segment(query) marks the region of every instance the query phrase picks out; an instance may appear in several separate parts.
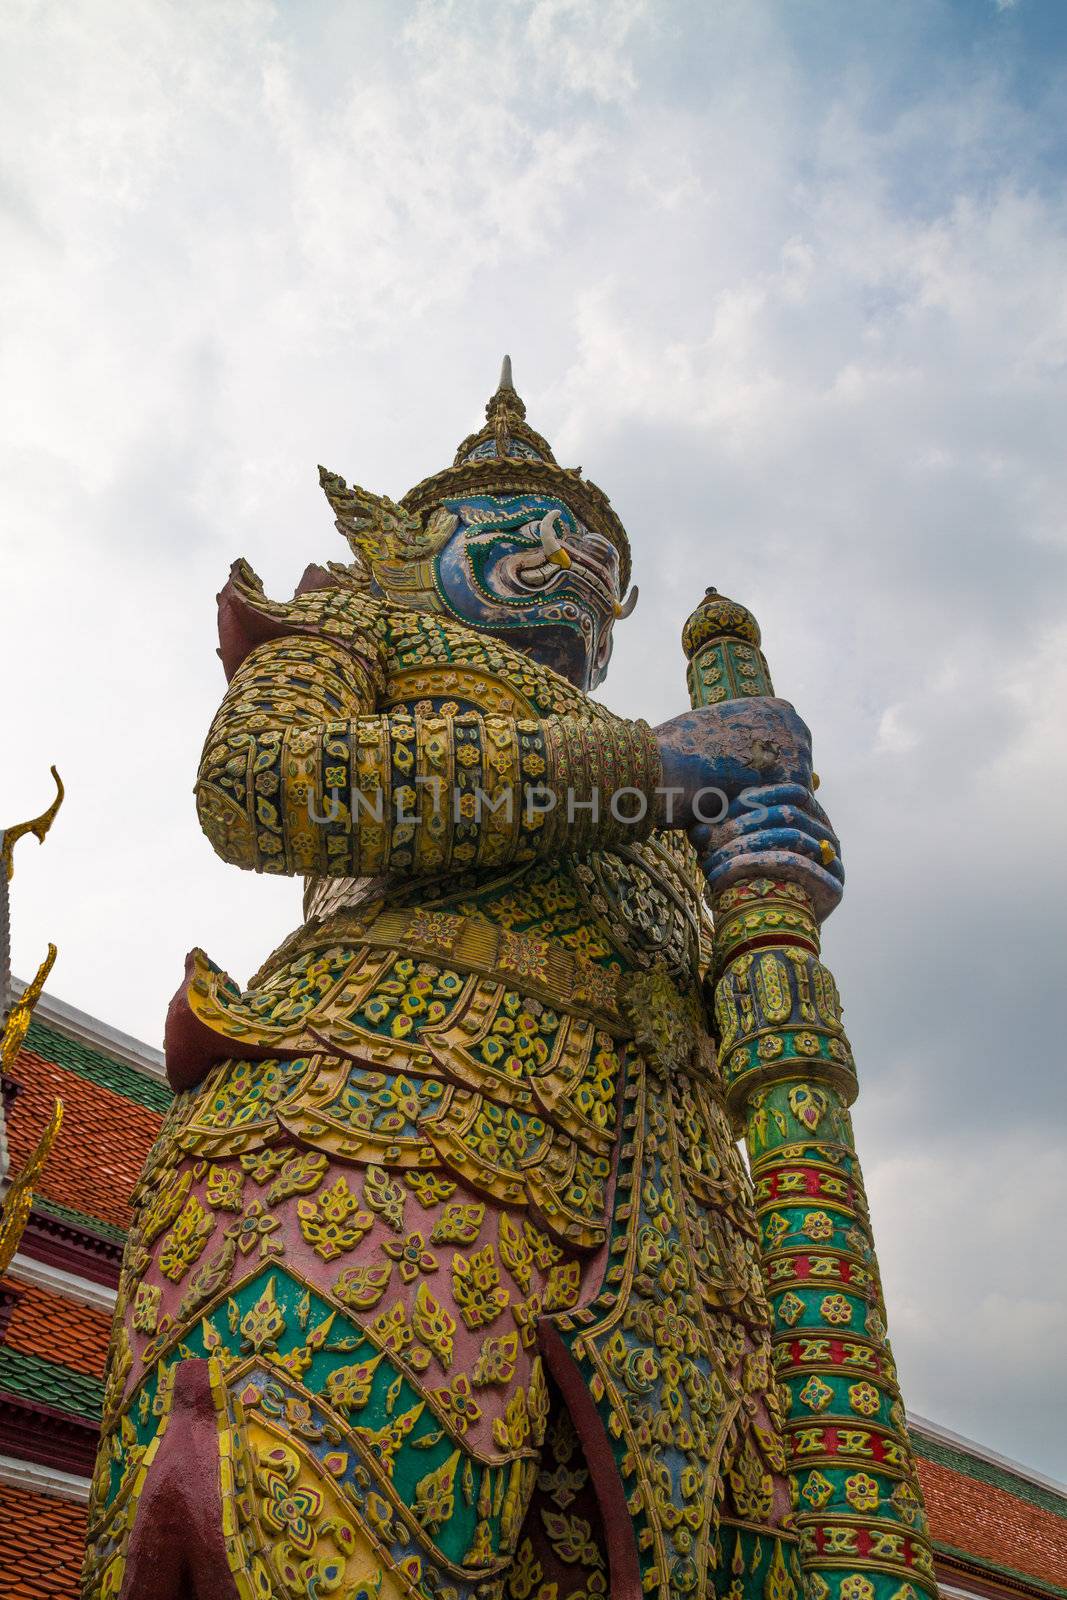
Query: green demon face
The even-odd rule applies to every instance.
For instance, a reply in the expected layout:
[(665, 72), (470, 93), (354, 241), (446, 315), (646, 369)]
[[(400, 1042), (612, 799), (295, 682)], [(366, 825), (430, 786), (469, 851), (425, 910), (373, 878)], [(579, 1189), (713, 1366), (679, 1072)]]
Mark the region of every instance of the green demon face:
[(612, 649), (612, 629), (616, 617), (630, 615), (638, 595), (635, 588), (623, 605), (619, 585), (619, 556), (612, 542), (582, 524), (562, 500), (536, 495), (510, 497), (476, 496), (444, 502), (448, 511), (459, 519), (454, 532), (434, 559), (435, 581), (440, 597), (453, 615), (498, 637), (549, 666), (583, 689), (596, 687), (605, 676)]

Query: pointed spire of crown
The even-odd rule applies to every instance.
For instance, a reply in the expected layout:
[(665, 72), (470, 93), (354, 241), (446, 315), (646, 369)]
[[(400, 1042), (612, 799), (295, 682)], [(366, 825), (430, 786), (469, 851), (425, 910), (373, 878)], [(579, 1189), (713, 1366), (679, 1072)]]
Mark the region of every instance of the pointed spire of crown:
[(425, 511), (447, 499), (470, 494), (505, 494), (539, 493), (558, 496), (590, 527), (609, 539), (619, 551), (623, 592), (629, 585), (630, 557), (627, 535), (604, 492), (581, 475), (581, 469), (560, 467), (548, 442), (526, 423), (526, 406), (515, 389), (510, 355), (504, 355), (498, 386), (485, 407), (486, 424), (461, 442), (451, 467), (419, 483), (402, 498), (401, 505), (411, 511)]
[(460, 443), (454, 462), (455, 467), (472, 460), (499, 459), (536, 460), (554, 463), (555, 457), (547, 441), (526, 423), (526, 406), (514, 387), (511, 358), (506, 354), (503, 359), (499, 384), (486, 406), (486, 426)]

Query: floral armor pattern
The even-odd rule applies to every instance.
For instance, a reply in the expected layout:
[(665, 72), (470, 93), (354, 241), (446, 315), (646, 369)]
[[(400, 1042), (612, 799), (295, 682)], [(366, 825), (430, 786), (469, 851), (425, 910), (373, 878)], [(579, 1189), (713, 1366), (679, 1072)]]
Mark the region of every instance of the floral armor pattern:
[[(709, 947), (696, 864), (684, 841), (584, 811), (565, 841), (559, 815), (422, 816), (423, 826), (396, 821), (396, 807), (428, 808), (432, 777), (467, 793), (553, 776), (580, 794), (655, 782), (655, 747), (644, 725), (623, 722), (523, 654), (438, 615), (393, 606), (337, 579), (283, 606), (265, 600), (247, 569), (237, 568), (228, 593), (245, 645), (205, 747), (200, 790), (202, 824), (223, 855), (263, 870), (307, 873), (307, 919), (243, 992), (198, 953), (180, 1006), (188, 1067), (135, 1199), (106, 1388), (103, 1440), (93, 1487), (85, 1595), (100, 1600), (122, 1596), (151, 1489), (179, 1444), (188, 1379), (199, 1372), (217, 1446), (218, 1542), (233, 1594), (252, 1600), (334, 1595), (392, 1600), (561, 1600), (612, 1594), (796, 1600), (800, 1575), (753, 1192), (736, 1148), (698, 994)], [(352, 786), (385, 807), (347, 811)]]

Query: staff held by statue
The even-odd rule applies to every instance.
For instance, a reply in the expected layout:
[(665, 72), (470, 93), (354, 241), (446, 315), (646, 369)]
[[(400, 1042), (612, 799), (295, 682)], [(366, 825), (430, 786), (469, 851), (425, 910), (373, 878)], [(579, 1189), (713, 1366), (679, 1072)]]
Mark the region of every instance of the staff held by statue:
[[(886, 1330), (885, 1310), (849, 1110), (858, 1090), (852, 1051), (843, 1029), (837, 985), (820, 957), (820, 922), (837, 901), (832, 891), (821, 904), (787, 873), (789, 851), (817, 851), (827, 879), (842, 876), (830, 839), (801, 841), (788, 825), (792, 785), (818, 782), (809, 772), (789, 771), (770, 746), (753, 762), (772, 785), (759, 794), (783, 826), (780, 874), (773, 854), (745, 859), (745, 834), (766, 827), (766, 814), (735, 798), (725, 828), (708, 836), (716, 851), (710, 889), (715, 928), (710, 986), (719, 1057), (731, 1118), (747, 1143), (759, 1226), (763, 1277), (771, 1308), (774, 1361), (784, 1400), (785, 1442), (808, 1594), (830, 1600), (908, 1600), (899, 1578), (904, 1570), (917, 1590), (937, 1593), (926, 1521)], [(709, 589), (682, 630), (693, 708), (774, 696), (758, 626), (750, 611)]]

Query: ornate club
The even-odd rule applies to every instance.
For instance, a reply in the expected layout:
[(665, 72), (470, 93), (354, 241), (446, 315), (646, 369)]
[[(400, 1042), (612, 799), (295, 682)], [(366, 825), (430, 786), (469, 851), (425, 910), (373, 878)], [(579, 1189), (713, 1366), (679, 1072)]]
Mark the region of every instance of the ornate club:
[[(776, 1373), (784, 1391), (785, 1445), (801, 1541), (801, 1557), (809, 1600), (916, 1600), (918, 1591), (937, 1592), (923, 1506), (886, 1330), (884, 1302), (848, 1108), (857, 1094), (856, 1074), (834, 978), (820, 960), (819, 923), (810, 897), (796, 884), (754, 876), (715, 895), (712, 985), (715, 1026), (729, 1109), (736, 1129), (746, 1139), (755, 1193), (764, 1281), (771, 1306)], [(755, 618), (744, 608), (710, 589), (682, 630), (693, 707), (774, 693)]]

